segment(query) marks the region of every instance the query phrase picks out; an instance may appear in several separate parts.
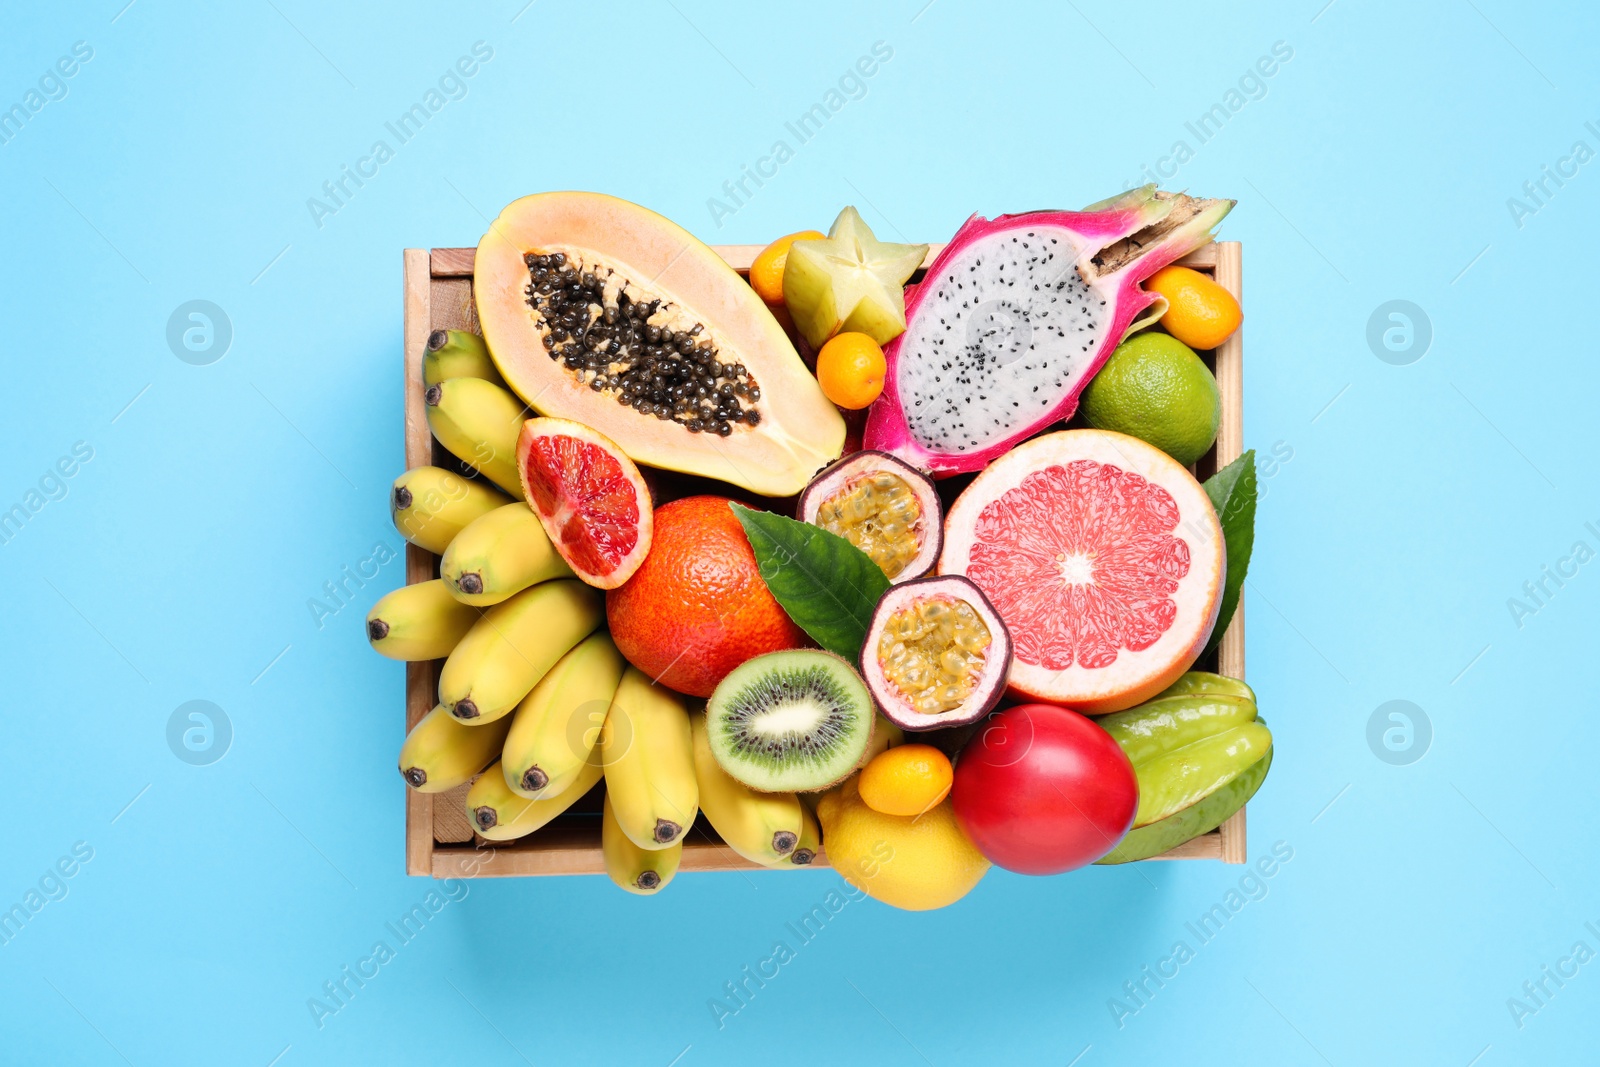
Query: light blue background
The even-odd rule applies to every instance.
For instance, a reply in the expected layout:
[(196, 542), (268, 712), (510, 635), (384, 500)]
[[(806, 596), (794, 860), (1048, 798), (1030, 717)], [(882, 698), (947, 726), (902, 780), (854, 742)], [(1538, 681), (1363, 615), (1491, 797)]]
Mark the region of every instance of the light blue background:
[[(1484, 0), (1213, 5), (989, 5), (960, 0), (762, 6), (681, 0), (596, 7), (510, 0), (458, 5), (176, 1), (12, 5), (0, 34), (0, 106), (9, 106), (79, 40), (94, 56), (0, 151), (6, 386), (0, 509), (19, 501), (78, 440), (95, 455), (0, 553), (6, 678), (0, 906), (10, 906), (80, 840), (94, 856), (0, 953), (0, 1061), (32, 1064), (673, 1063), (1017, 1063), (1530, 1064), (1592, 1061), (1600, 962), (1589, 963), (1519, 1029), (1506, 1003), (1599, 925), (1593, 664), (1600, 564), (1587, 564), (1519, 627), (1506, 602), (1597, 528), (1592, 287), (1600, 163), (1590, 163), (1518, 226), (1506, 202), (1600, 125), (1594, 7)], [(715, 242), (761, 242), (857, 205), (884, 236), (941, 241), (970, 213), (1076, 206), (1124, 188), (1182, 138), (1196, 152), (1165, 185), (1240, 199), (1222, 234), (1246, 244), (1246, 444), (1293, 451), (1264, 483), (1248, 602), (1249, 674), (1277, 736), (1276, 768), (1249, 813), (1252, 860), (1282, 841), (1294, 857), (1121, 1028), (1107, 1006), (1246, 873), (1214, 863), (1151, 864), (1035, 880), (996, 871), (955, 908), (922, 916), (852, 903), (719, 1030), (707, 1004), (840, 882), (833, 873), (683, 876), (659, 900), (629, 898), (600, 878), (476, 882), (319, 1030), (306, 1004), (431, 888), (402, 874), (402, 786), (394, 772), (403, 671), (368, 651), (359, 620), (403, 576), (396, 560), (319, 630), (306, 601), (395, 536), (383, 500), (401, 457), (400, 248), (473, 244), (500, 205), (536, 189), (597, 188), (648, 204)], [(315, 225), (306, 203), (480, 39), (494, 58), (334, 215)], [(718, 227), (706, 202), (759, 157), (878, 40), (894, 57), (761, 189)], [(180, 763), (164, 740), (171, 711), (192, 698), (216, 701), (233, 721), (232, 751), (210, 767)], [(1432, 349), (1410, 366), (1380, 362), (1365, 340), (1369, 315), (1391, 299), (1415, 301), (1432, 321)], [(180, 362), (164, 341), (169, 314), (197, 297), (227, 310), (232, 350), (209, 367)], [(1368, 748), (1367, 719), (1392, 698), (1422, 706), (1435, 734), (1421, 761), (1393, 767)], [(1185, 129), (1281, 40), (1294, 54), (1207, 144)]]

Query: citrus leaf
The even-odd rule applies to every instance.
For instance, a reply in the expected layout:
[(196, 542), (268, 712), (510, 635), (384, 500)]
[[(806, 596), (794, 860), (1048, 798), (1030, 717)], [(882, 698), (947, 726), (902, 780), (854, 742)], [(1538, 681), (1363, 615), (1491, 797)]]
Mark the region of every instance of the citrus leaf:
[(742, 525), (767, 587), (792, 620), (823, 647), (855, 663), (858, 659), (874, 608), (891, 582), (872, 559), (844, 538), (816, 526), (733, 503), (732, 508)]
[(1218, 618), (1203, 654), (1209, 654), (1219, 643), (1237, 609), (1252, 550), (1257, 499), (1257, 479), (1253, 450), (1247, 451), (1202, 484), (1221, 523), (1225, 549), (1226, 575)]

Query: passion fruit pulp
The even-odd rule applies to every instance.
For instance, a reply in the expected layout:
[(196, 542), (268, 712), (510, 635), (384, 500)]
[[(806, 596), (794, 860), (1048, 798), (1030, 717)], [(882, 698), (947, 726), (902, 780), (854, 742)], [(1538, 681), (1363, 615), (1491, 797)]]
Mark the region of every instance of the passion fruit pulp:
[(817, 476), (802, 494), (798, 507), (798, 518), (847, 539), (879, 565), (892, 582), (902, 582), (925, 575), (933, 566), (941, 551), (943, 526), (940, 500), (930, 478), (887, 453), (864, 451), (846, 457)]
[(885, 716), (908, 732), (964, 725), (978, 720), (995, 706), (1003, 693), (1012, 655), (1011, 639), (1003, 621), (975, 583), (961, 576), (936, 576), (908, 581), (893, 587), (879, 600), (863, 646), (863, 677)]

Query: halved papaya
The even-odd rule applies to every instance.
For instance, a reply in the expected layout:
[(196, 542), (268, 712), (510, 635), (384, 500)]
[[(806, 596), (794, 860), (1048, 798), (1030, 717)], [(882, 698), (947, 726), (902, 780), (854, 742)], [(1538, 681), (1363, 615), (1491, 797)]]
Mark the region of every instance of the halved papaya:
[(520, 198), (503, 210), (477, 247), (474, 275), (475, 300), (485, 342), (506, 383), (540, 414), (574, 420), (602, 432), (638, 463), (719, 479), (770, 497), (798, 493), (818, 469), (840, 455), (846, 427), (761, 299), (716, 253), (679, 226), (645, 208), (611, 196), (584, 192), (552, 192)]

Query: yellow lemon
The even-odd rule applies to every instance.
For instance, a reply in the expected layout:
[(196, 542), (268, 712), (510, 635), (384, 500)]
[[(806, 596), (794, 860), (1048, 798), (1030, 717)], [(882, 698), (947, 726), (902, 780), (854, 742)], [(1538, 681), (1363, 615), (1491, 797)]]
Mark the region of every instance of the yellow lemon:
[(950, 905), (970, 892), (991, 866), (960, 829), (948, 799), (920, 816), (904, 817), (884, 814), (872, 809), (861, 799), (856, 776), (822, 797), (817, 806), (828, 861), (850, 884), (882, 902), (906, 910), (930, 910)]

